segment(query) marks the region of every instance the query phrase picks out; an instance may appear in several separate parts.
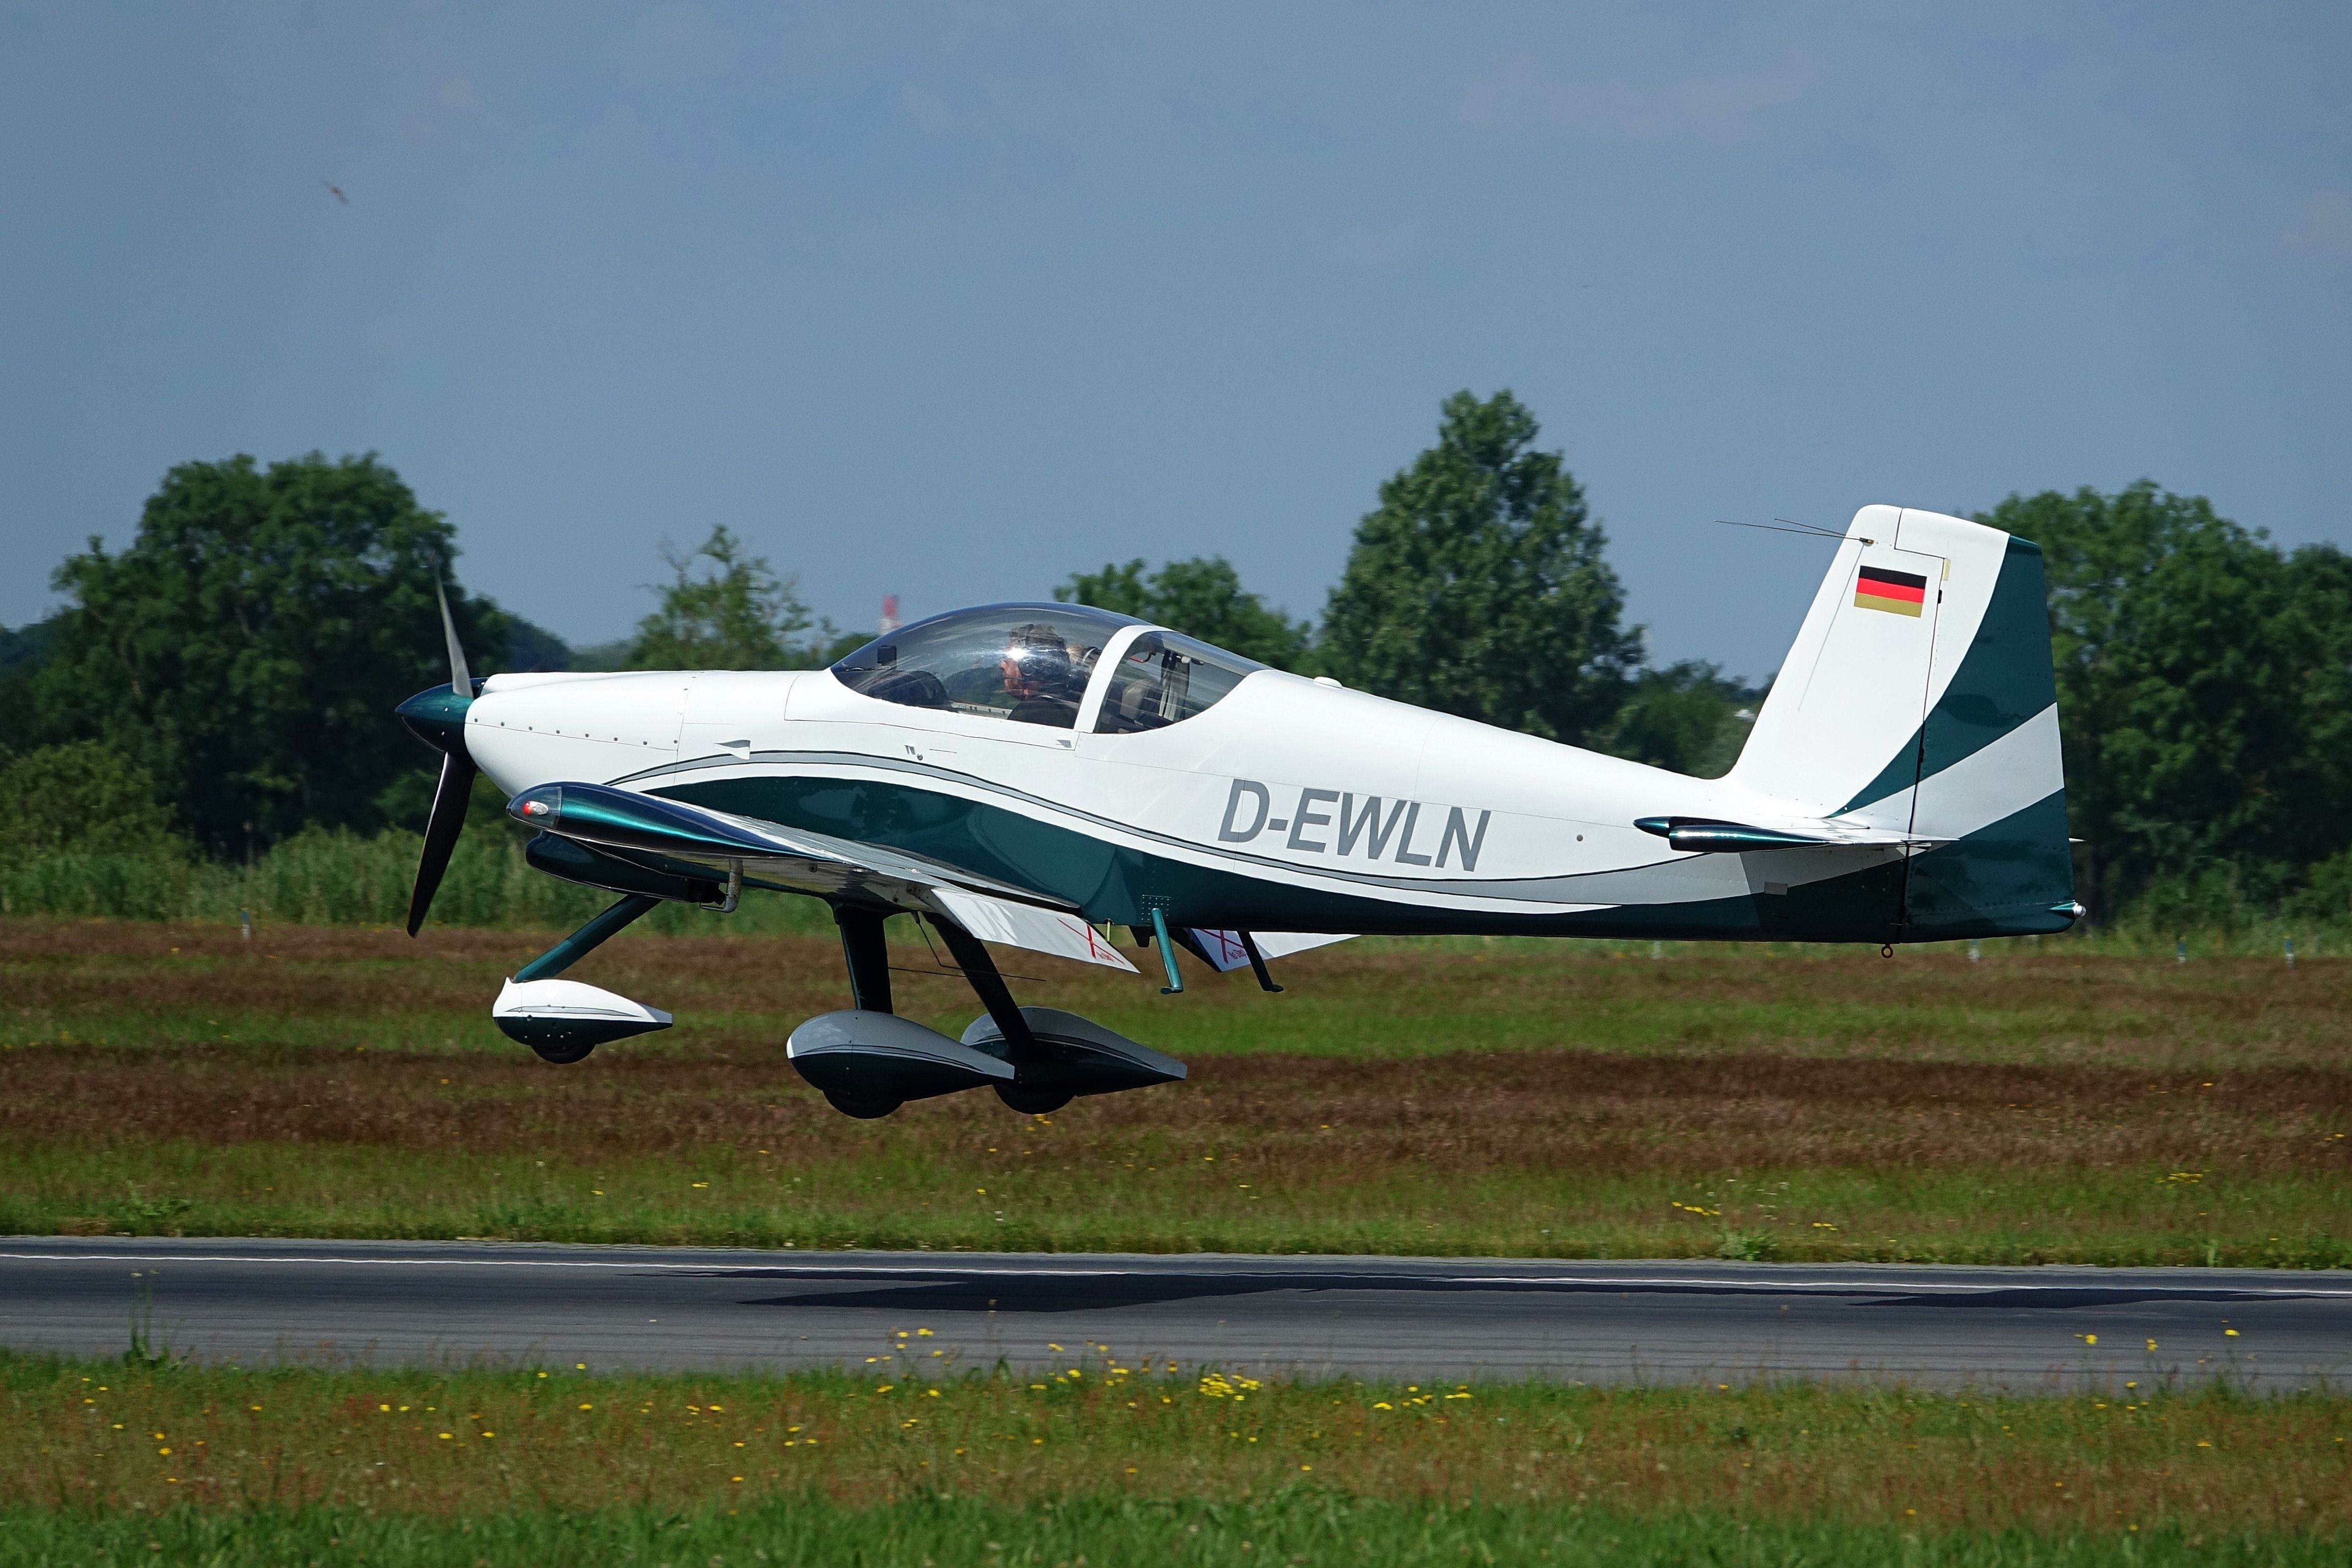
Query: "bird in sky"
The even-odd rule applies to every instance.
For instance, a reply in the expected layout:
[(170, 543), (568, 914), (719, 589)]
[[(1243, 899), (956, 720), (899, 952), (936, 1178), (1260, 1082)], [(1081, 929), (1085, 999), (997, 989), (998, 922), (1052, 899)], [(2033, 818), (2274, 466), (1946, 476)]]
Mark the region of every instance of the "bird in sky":
[(348, 205), (348, 199), (344, 192), (338, 186), (328, 181), (322, 179), (320, 183), (336, 199), (340, 204)]

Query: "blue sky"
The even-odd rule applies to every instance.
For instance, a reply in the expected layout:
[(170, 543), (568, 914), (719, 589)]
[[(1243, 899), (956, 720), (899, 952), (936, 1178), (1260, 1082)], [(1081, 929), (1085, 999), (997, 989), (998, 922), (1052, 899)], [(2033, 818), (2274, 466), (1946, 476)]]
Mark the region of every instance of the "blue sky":
[(2352, 8), (2340, 5), (7, 5), (0, 26), (0, 623), (44, 612), (49, 567), (90, 532), (121, 543), (163, 471), (191, 458), (376, 449), (461, 531), (464, 580), (577, 641), (616, 636), (648, 606), (661, 543), (736, 528), (837, 622), (866, 625), (892, 591), (910, 614), (1025, 595), (1107, 560), (1218, 552), (1293, 612), (1317, 611), (1379, 481), (1427, 443), (1446, 393), (1516, 388), (1584, 483), (1656, 658), (1709, 657), (1752, 677), (1775, 668), (1824, 561), (1816, 542), (1713, 524), (1787, 516), (1835, 526), (1869, 500), (1973, 510), (2018, 489), (2158, 479), (2284, 541), (2352, 540)]

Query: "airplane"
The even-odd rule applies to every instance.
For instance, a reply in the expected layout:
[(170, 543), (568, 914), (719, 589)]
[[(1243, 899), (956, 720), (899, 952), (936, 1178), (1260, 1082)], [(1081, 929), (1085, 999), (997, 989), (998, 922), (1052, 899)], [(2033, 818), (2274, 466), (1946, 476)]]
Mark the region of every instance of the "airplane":
[[(1179, 947), (1222, 972), (1246, 968), (1272, 993), (1269, 961), (1356, 934), (1459, 934), (1894, 944), (2064, 931), (2084, 912), (2074, 900), (2041, 550), (2032, 542), (1958, 517), (1878, 504), (1856, 511), (1734, 767), (1721, 779), (1690, 777), (1271, 668), (1162, 626), (1075, 604), (988, 604), (894, 627), (824, 670), (469, 674), (443, 596), (451, 681), (402, 703), (398, 717), (444, 756), (407, 922), (417, 932), (455, 847), (478, 769), (508, 795), (532, 867), (619, 900), (511, 976), (492, 1010), (496, 1026), (552, 1063), (578, 1062), (599, 1045), (670, 1026), (668, 1013), (559, 974), (665, 900), (731, 912), (747, 888), (821, 897), (839, 927), (852, 1005), (801, 1023), (786, 1042), (793, 1067), (843, 1113), (878, 1118), (914, 1100), (984, 1088), (1021, 1113), (1184, 1078), (1184, 1064), (1071, 1012), (1016, 1004), (987, 946), (999, 943), (1136, 972), (1109, 932), (1156, 949), (1169, 994), (1183, 991)], [(957, 1039), (894, 1013), (883, 926), (900, 913), (935, 928), (984, 1010)]]

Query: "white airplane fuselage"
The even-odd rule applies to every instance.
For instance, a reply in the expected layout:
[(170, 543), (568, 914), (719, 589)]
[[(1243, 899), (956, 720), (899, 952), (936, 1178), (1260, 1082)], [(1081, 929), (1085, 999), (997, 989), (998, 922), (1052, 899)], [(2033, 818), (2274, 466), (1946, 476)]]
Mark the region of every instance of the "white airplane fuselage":
[[(1470, 932), (1889, 941), (2063, 930), (2073, 919), (2047, 646), (1987, 650), (2028, 595), (2040, 616), (2039, 552), (1963, 521), (1875, 507), (1858, 514), (1738, 767), (1721, 780), (1690, 777), (1276, 670), (1255, 668), (1205, 710), (1145, 732), (1104, 732), (1100, 724), (1129, 627), (1103, 647), (1067, 726), (867, 696), (833, 670), (493, 676), (463, 715), (466, 751), (509, 796), (565, 781), (604, 784), (928, 858), (1062, 902), (1095, 922), (1144, 924), (1157, 908), (1171, 924), (1272, 931)], [(1662, 836), (1661, 821), (1734, 824), (1790, 839), (1741, 851), (1684, 851)], [(1878, 562), (1904, 569), (1924, 609), (1854, 607), (1857, 576)]]

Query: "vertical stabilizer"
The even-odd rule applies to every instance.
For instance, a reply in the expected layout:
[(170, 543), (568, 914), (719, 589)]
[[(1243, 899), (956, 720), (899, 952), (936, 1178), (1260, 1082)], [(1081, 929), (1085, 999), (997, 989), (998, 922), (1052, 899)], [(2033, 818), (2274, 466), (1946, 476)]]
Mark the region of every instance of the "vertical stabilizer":
[(1897, 924), (1910, 940), (2064, 930), (2074, 919), (2060, 742), (2040, 547), (1965, 519), (1874, 505), (1856, 512), (1728, 783), (1804, 815), (1916, 836)]

